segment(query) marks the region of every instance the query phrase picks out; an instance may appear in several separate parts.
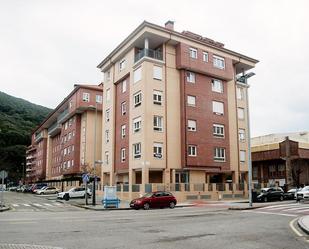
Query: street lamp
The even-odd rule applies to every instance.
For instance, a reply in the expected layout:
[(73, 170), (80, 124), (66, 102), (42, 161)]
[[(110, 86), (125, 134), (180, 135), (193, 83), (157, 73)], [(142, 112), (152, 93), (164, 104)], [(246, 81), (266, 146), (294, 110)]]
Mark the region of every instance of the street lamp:
[(249, 193), (249, 206), (252, 207), (252, 169), (251, 150), (251, 138), (250, 125), (249, 106), (249, 94), (248, 90), (249, 86), (247, 82), (247, 79), (255, 75), (255, 73), (251, 72), (250, 72), (246, 74), (243, 71), (243, 75), (236, 80), (246, 85), (247, 89), (246, 99), (247, 111), (248, 132), (248, 181), (249, 189), (248, 187)]

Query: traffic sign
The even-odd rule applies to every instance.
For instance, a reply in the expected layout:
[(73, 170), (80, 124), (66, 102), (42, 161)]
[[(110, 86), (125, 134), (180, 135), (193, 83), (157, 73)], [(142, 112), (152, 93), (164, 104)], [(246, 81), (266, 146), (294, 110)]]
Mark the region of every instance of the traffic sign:
[(88, 182), (89, 180), (89, 175), (87, 174), (83, 174), (82, 176), (83, 182)]
[(8, 177), (8, 175), (7, 171), (3, 170), (1, 171), (0, 172), (0, 178), (4, 179)]

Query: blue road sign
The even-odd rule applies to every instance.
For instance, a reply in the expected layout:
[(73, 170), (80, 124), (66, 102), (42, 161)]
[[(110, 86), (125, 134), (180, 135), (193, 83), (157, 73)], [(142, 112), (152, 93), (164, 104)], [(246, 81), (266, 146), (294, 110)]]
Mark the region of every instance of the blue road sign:
[(82, 176), (83, 182), (88, 182), (89, 180), (89, 175), (87, 174), (83, 174)]

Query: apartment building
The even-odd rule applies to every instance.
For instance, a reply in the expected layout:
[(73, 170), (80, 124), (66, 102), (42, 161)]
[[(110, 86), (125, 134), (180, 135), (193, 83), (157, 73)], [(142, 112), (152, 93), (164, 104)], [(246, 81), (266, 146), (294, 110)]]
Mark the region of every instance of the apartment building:
[[(103, 88), (101, 83), (100, 85), (75, 85), (73, 90), (49, 115), (36, 129), (32, 135), (32, 143), (27, 152), (27, 166), (29, 166), (28, 182), (51, 180), (74, 179), (81, 176), (82, 172), (87, 172), (94, 173), (94, 161), (101, 159), (102, 114)], [(97, 175), (99, 176), (101, 171), (99, 165), (97, 165)], [(95, 140), (95, 135), (100, 138)]]
[(104, 76), (104, 97), (102, 127), (103, 132), (102, 151), (103, 166), (101, 178), (104, 184), (128, 184), (131, 191), (134, 184), (141, 184), (142, 190), (148, 183), (221, 183), (231, 180), (235, 183), (247, 179), (248, 140), (247, 99), (248, 84), (237, 80), (240, 75), (255, 67), (257, 60), (225, 48), (223, 44), (188, 31), (178, 32), (174, 30), (174, 23), (169, 21), (162, 27), (145, 21), (139, 26), (98, 65)]
[(252, 172), (253, 182), (257, 184), (262, 183), (277, 184), (283, 187), (287, 186), (289, 188), (302, 185), (300, 184), (309, 185), (309, 132), (296, 132), (298, 133), (293, 133), (271, 134), (252, 138)]
[(36, 152), (36, 147), (32, 145), (30, 145), (27, 147), (26, 154), (26, 173), (25, 178), (27, 179), (22, 179), (25, 181), (26, 180), (27, 183), (33, 182), (35, 176), (35, 172)]

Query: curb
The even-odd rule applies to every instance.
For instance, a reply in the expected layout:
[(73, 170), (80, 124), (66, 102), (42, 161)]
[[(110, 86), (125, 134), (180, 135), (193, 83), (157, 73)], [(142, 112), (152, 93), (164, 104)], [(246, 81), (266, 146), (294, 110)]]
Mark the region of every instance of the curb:
[(1, 212), (7, 211), (10, 210), (10, 207), (3, 207), (5, 208), (1, 208), (0, 211)]
[(309, 229), (303, 222), (303, 217), (302, 217), (300, 218), (299, 218), (297, 222), (299, 227), (307, 234), (309, 235)]
[(261, 208), (264, 206), (259, 206), (257, 207), (230, 207), (227, 209), (232, 210), (249, 210)]

